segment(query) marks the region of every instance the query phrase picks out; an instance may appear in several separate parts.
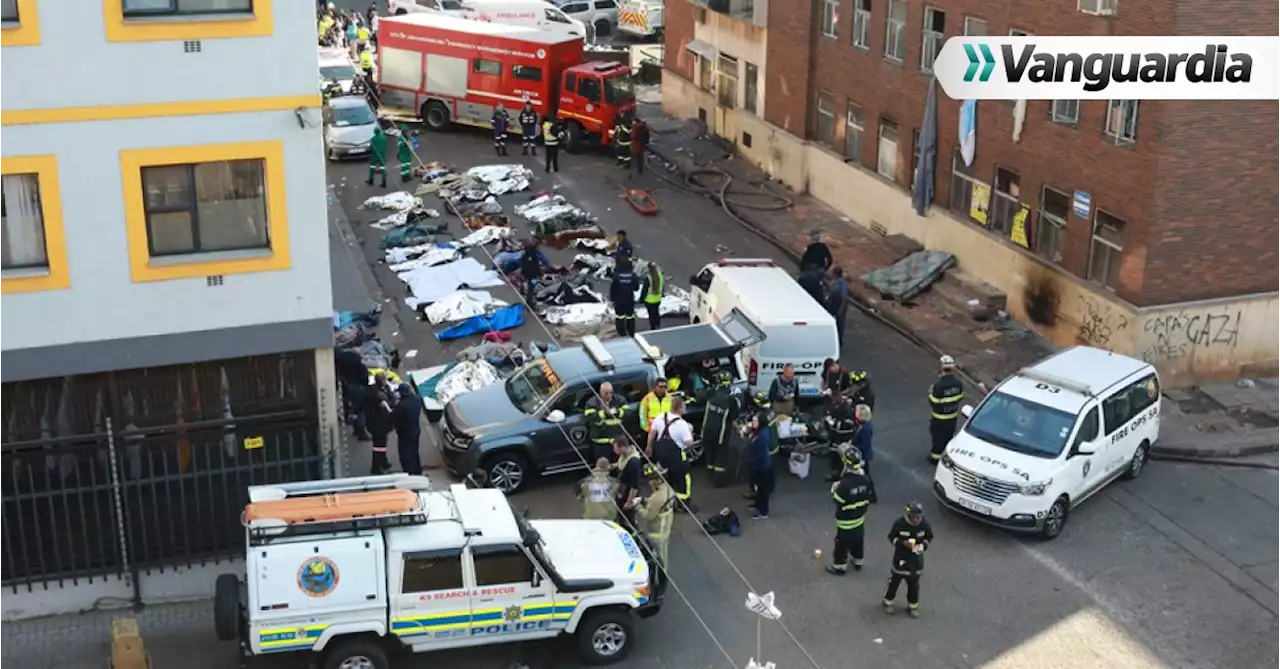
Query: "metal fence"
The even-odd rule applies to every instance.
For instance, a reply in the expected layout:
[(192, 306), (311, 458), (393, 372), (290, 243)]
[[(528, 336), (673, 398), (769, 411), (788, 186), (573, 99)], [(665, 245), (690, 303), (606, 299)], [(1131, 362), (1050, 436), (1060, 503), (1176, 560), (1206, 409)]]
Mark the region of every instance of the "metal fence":
[(136, 592), (138, 575), (180, 566), (194, 566), (244, 554), (240, 517), (250, 485), (321, 478), (328, 469), (327, 454), (320, 444), (311, 369), (286, 356), (263, 356), (271, 359), (199, 364), (173, 368), (29, 382), (4, 387), (5, 444), (0, 445), (0, 492), (3, 497), (1, 578), (14, 592), (131, 576)]

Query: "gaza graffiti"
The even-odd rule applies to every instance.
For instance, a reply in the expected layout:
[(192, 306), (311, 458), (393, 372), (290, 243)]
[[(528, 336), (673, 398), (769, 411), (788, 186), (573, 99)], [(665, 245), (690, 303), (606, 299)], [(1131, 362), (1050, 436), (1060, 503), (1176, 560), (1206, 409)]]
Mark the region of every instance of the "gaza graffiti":
[(1143, 359), (1149, 362), (1177, 360), (1189, 355), (1197, 349), (1232, 348), (1238, 343), (1242, 314), (1239, 310), (1233, 313), (1190, 313), (1182, 311), (1177, 313), (1147, 319), (1143, 325), (1143, 331), (1152, 339), (1143, 354)]
[(1109, 343), (1114, 335), (1126, 329), (1128, 325), (1127, 319), (1123, 314), (1113, 313), (1108, 306), (1080, 295), (1081, 307), (1080, 325), (1077, 332), (1077, 338), (1093, 346), (1104, 347)]

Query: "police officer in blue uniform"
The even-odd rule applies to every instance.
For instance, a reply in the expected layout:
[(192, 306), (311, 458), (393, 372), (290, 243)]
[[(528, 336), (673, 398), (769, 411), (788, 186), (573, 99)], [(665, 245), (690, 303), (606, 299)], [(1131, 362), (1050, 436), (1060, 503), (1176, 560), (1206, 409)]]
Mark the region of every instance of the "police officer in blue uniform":
[(503, 156), (507, 155), (507, 150), (506, 145), (510, 120), (508, 114), (501, 105), (496, 110), (491, 118), (491, 123), (493, 132), (495, 151), (498, 156)]
[(539, 118), (537, 113), (534, 109), (531, 101), (527, 100), (518, 117), (522, 135), (522, 155), (536, 155), (537, 140), (539, 132)]

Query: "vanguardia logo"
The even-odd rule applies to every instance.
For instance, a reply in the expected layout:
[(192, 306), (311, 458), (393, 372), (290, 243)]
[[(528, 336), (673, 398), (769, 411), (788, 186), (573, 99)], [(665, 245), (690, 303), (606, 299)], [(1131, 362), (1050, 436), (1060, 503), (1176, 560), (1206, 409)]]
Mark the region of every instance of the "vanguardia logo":
[(1280, 37), (1191, 37), (1000, 36), (966, 37), (949, 38), (935, 59), (933, 70), (943, 91), (954, 99), (1049, 100), (1228, 100), (1237, 99), (1280, 100)]

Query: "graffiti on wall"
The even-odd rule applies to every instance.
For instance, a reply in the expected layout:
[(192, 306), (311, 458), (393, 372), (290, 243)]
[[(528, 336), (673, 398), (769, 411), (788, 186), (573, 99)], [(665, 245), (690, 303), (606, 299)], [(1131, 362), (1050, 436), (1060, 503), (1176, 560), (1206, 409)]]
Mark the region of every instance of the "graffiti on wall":
[(1114, 336), (1127, 329), (1128, 323), (1127, 317), (1123, 313), (1114, 312), (1106, 302), (1081, 294), (1080, 323), (1077, 333), (1078, 339), (1089, 345), (1104, 348), (1108, 346)]
[(1148, 362), (1156, 362), (1177, 360), (1192, 354), (1196, 349), (1226, 349), (1235, 347), (1238, 341), (1242, 316), (1241, 311), (1217, 313), (1190, 312), (1185, 311), (1149, 318), (1143, 323), (1143, 331), (1148, 336), (1149, 342), (1141, 357)]

